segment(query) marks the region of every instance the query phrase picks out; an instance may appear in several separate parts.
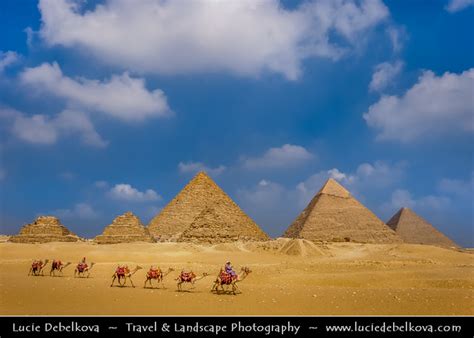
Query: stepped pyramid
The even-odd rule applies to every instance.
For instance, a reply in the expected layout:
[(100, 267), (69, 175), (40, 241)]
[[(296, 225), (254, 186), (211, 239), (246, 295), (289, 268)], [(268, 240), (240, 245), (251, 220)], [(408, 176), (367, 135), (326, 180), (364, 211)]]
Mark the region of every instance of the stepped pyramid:
[(139, 218), (130, 212), (127, 212), (115, 218), (111, 224), (105, 227), (103, 233), (95, 237), (95, 241), (100, 244), (104, 244), (125, 243), (141, 241), (146, 242), (154, 242), (153, 238), (145, 227), (144, 227)]
[(353, 197), (346, 189), (333, 179), (330, 178), (307, 206), (288, 228), (283, 236), (291, 238), (301, 238), (316, 241), (347, 241), (365, 243), (384, 243), (401, 242), (401, 238), (368, 209)]
[(9, 241), (17, 243), (34, 243), (59, 242), (74, 242), (79, 240), (79, 237), (70, 231), (62, 224), (58, 218), (51, 216), (39, 216), (34, 222), (23, 226), (18, 235), (9, 237)]
[(148, 227), (151, 234), (161, 240), (203, 242), (208, 243), (227, 242), (239, 240), (268, 240), (269, 238), (250, 217), (246, 215), (232, 199), (204, 172), (199, 172), (151, 222)]
[(458, 247), (456, 243), (455, 243), (443, 234), (437, 230), (427, 221), (408, 208), (401, 208), (387, 223), (406, 243), (435, 245), (445, 247)]

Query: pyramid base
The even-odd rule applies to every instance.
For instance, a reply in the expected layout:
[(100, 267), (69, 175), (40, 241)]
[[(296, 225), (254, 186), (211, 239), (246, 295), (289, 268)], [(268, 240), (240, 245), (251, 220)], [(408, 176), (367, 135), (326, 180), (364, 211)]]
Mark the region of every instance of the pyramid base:
[(122, 243), (143, 242), (151, 243), (155, 242), (152, 237), (142, 236), (138, 236), (128, 235), (124, 236), (120, 235), (107, 235), (109, 236), (102, 235), (98, 235), (94, 240), (96, 243), (101, 244), (117, 244)]
[(81, 240), (78, 236), (66, 235), (68, 236), (61, 236), (41, 235), (18, 235), (14, 236), (11, 236), (8, 241), (15, 243), (36, 243), (59, 242), (76, 242)]

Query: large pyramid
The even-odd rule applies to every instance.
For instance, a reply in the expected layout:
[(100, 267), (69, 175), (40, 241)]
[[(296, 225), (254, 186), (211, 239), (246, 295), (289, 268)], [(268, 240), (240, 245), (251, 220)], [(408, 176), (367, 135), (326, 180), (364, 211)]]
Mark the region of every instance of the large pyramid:
[(406, 243), (435, 245), (445, 247), (458, 247), (456, 243), (455, 243), (436, 229), (427, 221), (408, 208), (401, 208), (387, 223)]
[(95, 241), (100, 244), (104, 244), (125, 243), (142, 241), (143, 242), (154, 242), (153, 238), (145, 227), (144, 227), (139, 218), (130, 212), (127, 212), (115, 218), (111, 224), (105, 227), (103, 233), (95, 237)]
[(239, 240), (268, 240), (269, 238), (250, 217), (246, 215), (232, 199), (204, 172), (199, 172), (150, 223), (148, 227), (151, 234), (161, 240), (200, 242), (208, 243), (227, 242)]
[(39, 216), (35, 221), (22, 227), (18, 235), (9, 237), (9, 241), (17, 243), (35, 243), (58, 242), (74, 242), (79, 240), (79, 237), (70, 231), (62, 224), (58, 218), (51, 216)]
[(301, 238), (316, 241), (331, 241), (335, 242), (346, 241), (364, 243), (396, 243), (402, 241), (400, 237), (367, 208), (359, 202), (343, 187), (333, 179), (329, 179), (308, 205), (287, 229), (283, 236), (291, 238)]

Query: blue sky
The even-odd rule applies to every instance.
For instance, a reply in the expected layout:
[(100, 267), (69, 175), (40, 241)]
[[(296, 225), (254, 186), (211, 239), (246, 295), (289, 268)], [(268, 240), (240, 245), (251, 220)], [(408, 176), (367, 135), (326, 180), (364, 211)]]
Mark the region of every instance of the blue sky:
[(146, 223), (200, 170), (205, 170), (269, 235), (279, 236), (330, 176), (338, 180), (385, 222), (402, 206), (410, 207), (464, 247), (474, 245), (473, 210), (474, 54), (472, 32), (474, 9), (472, 0), (430, 1), (244, 1), (236, 2), (202, 1), (143, 1), (3, 0), (0, 5), (0, 190), (1, 232), (11, 234), (40, 214), (55, 214), (77, 234), (91, 238), (120, 213), (131, 209)]

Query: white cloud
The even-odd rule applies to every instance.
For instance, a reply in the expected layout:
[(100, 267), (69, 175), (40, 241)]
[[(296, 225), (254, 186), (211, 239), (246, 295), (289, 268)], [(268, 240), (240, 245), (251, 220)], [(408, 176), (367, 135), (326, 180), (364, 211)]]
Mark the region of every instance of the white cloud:
[(12, 64), (16, 63), (19, 59), (19, 55), (15, 52), (11, 51), (4, 52), (0, 51), (0, 73), (3, 72), (4, 69)]
[(474, 171), (472, 171), (470, 179), (465, 180), (459, 179), (444, 178), (439, 181), (438, 186), (438, 190), (443, 193), (457, 196), (462, 197), (470, 197), (470, 198), (474, 197)]
[(226, 167), (222, 165), (218, 165), (220, 166), (214, 168), (206, 166), (206, 165), (201, 162), (189, 162), (185, 163), (181, 161), (178, 165), (178, 170), (179, 168), (180, 173), (188, 174), (194, 174), (201, 171), (204, 171), (210, 175), (219, 175), (223, 172), (225, 171)]
[(386, 31), (389, 36), (392, 46), (394, 52), (397, 53), (402, 49), (404, 41), (406, 38), (406, 32), (404, 28), (403, 27), (399, 27), (389, 26)]
[(30, 117), (26, 117), (21, 115), (16, 117), (13, 125), (12, 131), (15, 136), (21, 140), (29, 143), (38, 144), (55, 144), (58, 137), (58, 132), (53, 123), (51, 123), (48, 117), (44, 115), (34, 115)]
[(113, 117), (126, 121), (141, 121), (151, 117), (160, 117), (169, 116), (171, 112), (168, 106), (166, 97), (161, 90), (148, 91), (143, 79), (130, 77), (127, 72), (121, 75), (113, 75), (109, 80), (100, 81), (81, 78), (73, 79), (64, 75), (57, 63), (45, 63), (37, 67), (28, 68), (20, 74), (22, 83), (32, 86), (39, 91), (46, 92), (66, 100), (70, 106), (101, 112)]
[(156, 0), (138, 1), (108, 0), (89, 11), (82, 10), (79, 1), (65, 0), (41, 0), (39, 4), (42, 22), (40, 35), (48, 44), (80, 48), (90, 52), (102, 61), (141, 72), (164, 73), (171, 74), (210, 71), (223, 71), (246, 76), (256, 76), (266, 71), (278, 73), (293, 81), (300, 75), (302, 61), (311, 57), (336, 59), (365, 37), (368, 31), (386, 19), (390, 13), (381, 0), (316, 0), (303, 3), (293, 10), (285, 9), (279, 0), (267, 0), (217, 1), (207, 0), (187, 1), (183, 0), (165, 1)]
[(391, 200), (381, 205), (381, 210), (393, 213), (403, 207), (407, 207), (413, 209), (424, 210), (424, 213), (430, 213), (427, 211), (439, 211), (445, 209), (451, 205), (451, 199), (445, 196), (428, 195), (417, 198), (414, 198), (411, 193), (407, 190), (401, 189), (397, 189), (392, 193)]
[(77, 133), (80, 137), (82, 142), (87, 145), (98, 147), (107, 147), (108, 142), (103, 140), (99, 134), (96, 131), (92, 123), (89, 119), (87, 115), (80, 111), (64, 110), (55, 118), (53, 122), (56, 127), (60, 130)]
[(431, 71), (424, 71), (417, 83), (402, 96), (384, 96), (376, 103), (370, 106), (368, 112), (363, 115), (368, 125), (378, 131), (377, 140), (393, 140), (406, 143), (416, 139), (433, 137), (449, 133), (472, 133), (474, 129), (474, 107), (472, 93), (474, 86), (474, 67), (460, 74), (451, 73), (447, 72), (441, 76), (437, 76)]
[(375, 91), (379, 92), (390, 86), (390, 85), (393, 80), (401, 71), (403, 67), (403, 62), (397, 61), (394, 63), (385, 62), (377, 65), (373, 74), (371, 81), (369, 85), (369, 91)]
[(18, 111), (7, 108), (0, 108), (0, 118), (5, 120), (11, 123), (10, 132), (17, 138), (22, 141), (33, 144), (48, 145), (55, 144), (60, 136), (78, 135), (83, 144), (101, 148), (107, 146), (107, 144), (96, 131), (92, 123), (86, 114), (80, 111), (65, 110), (52, 118), (46, 115), (37, 114), (28, 116)]
[(68, 209), (58, 209), (49, 213), (61, 218), (67, 219), (76, 218), (86, 220), (90, 219), (94, 219), (98, 217), (99, 213), (94, 210), (89, 204), (85, 203), (77, 203), (72, 208)]
[(108, 196), (114, 199), (120, 200), (137, 202), (154, 201), (161, 200), (161, 196), (158, 195), (155, 191), (151, 189), (147, 189), (146, 191), (142, 192), (133, 187), (129, 184), (117, 184), (108, 191)]
[(448, 4), (447, 4), (445, 8), (448, 12), (453, 13), (463, 10), (469, 7), (474, 5), (474, 0), (450, 0)]
[(283, 146), (268, 149), (261, 157), (253, 158), (243, 158), (243, 167), (250, 169), (273, 168), (284, 168), (297, 166), (314, 158), (314, 155), (301, 146), (288, 144), (284, 144)]

